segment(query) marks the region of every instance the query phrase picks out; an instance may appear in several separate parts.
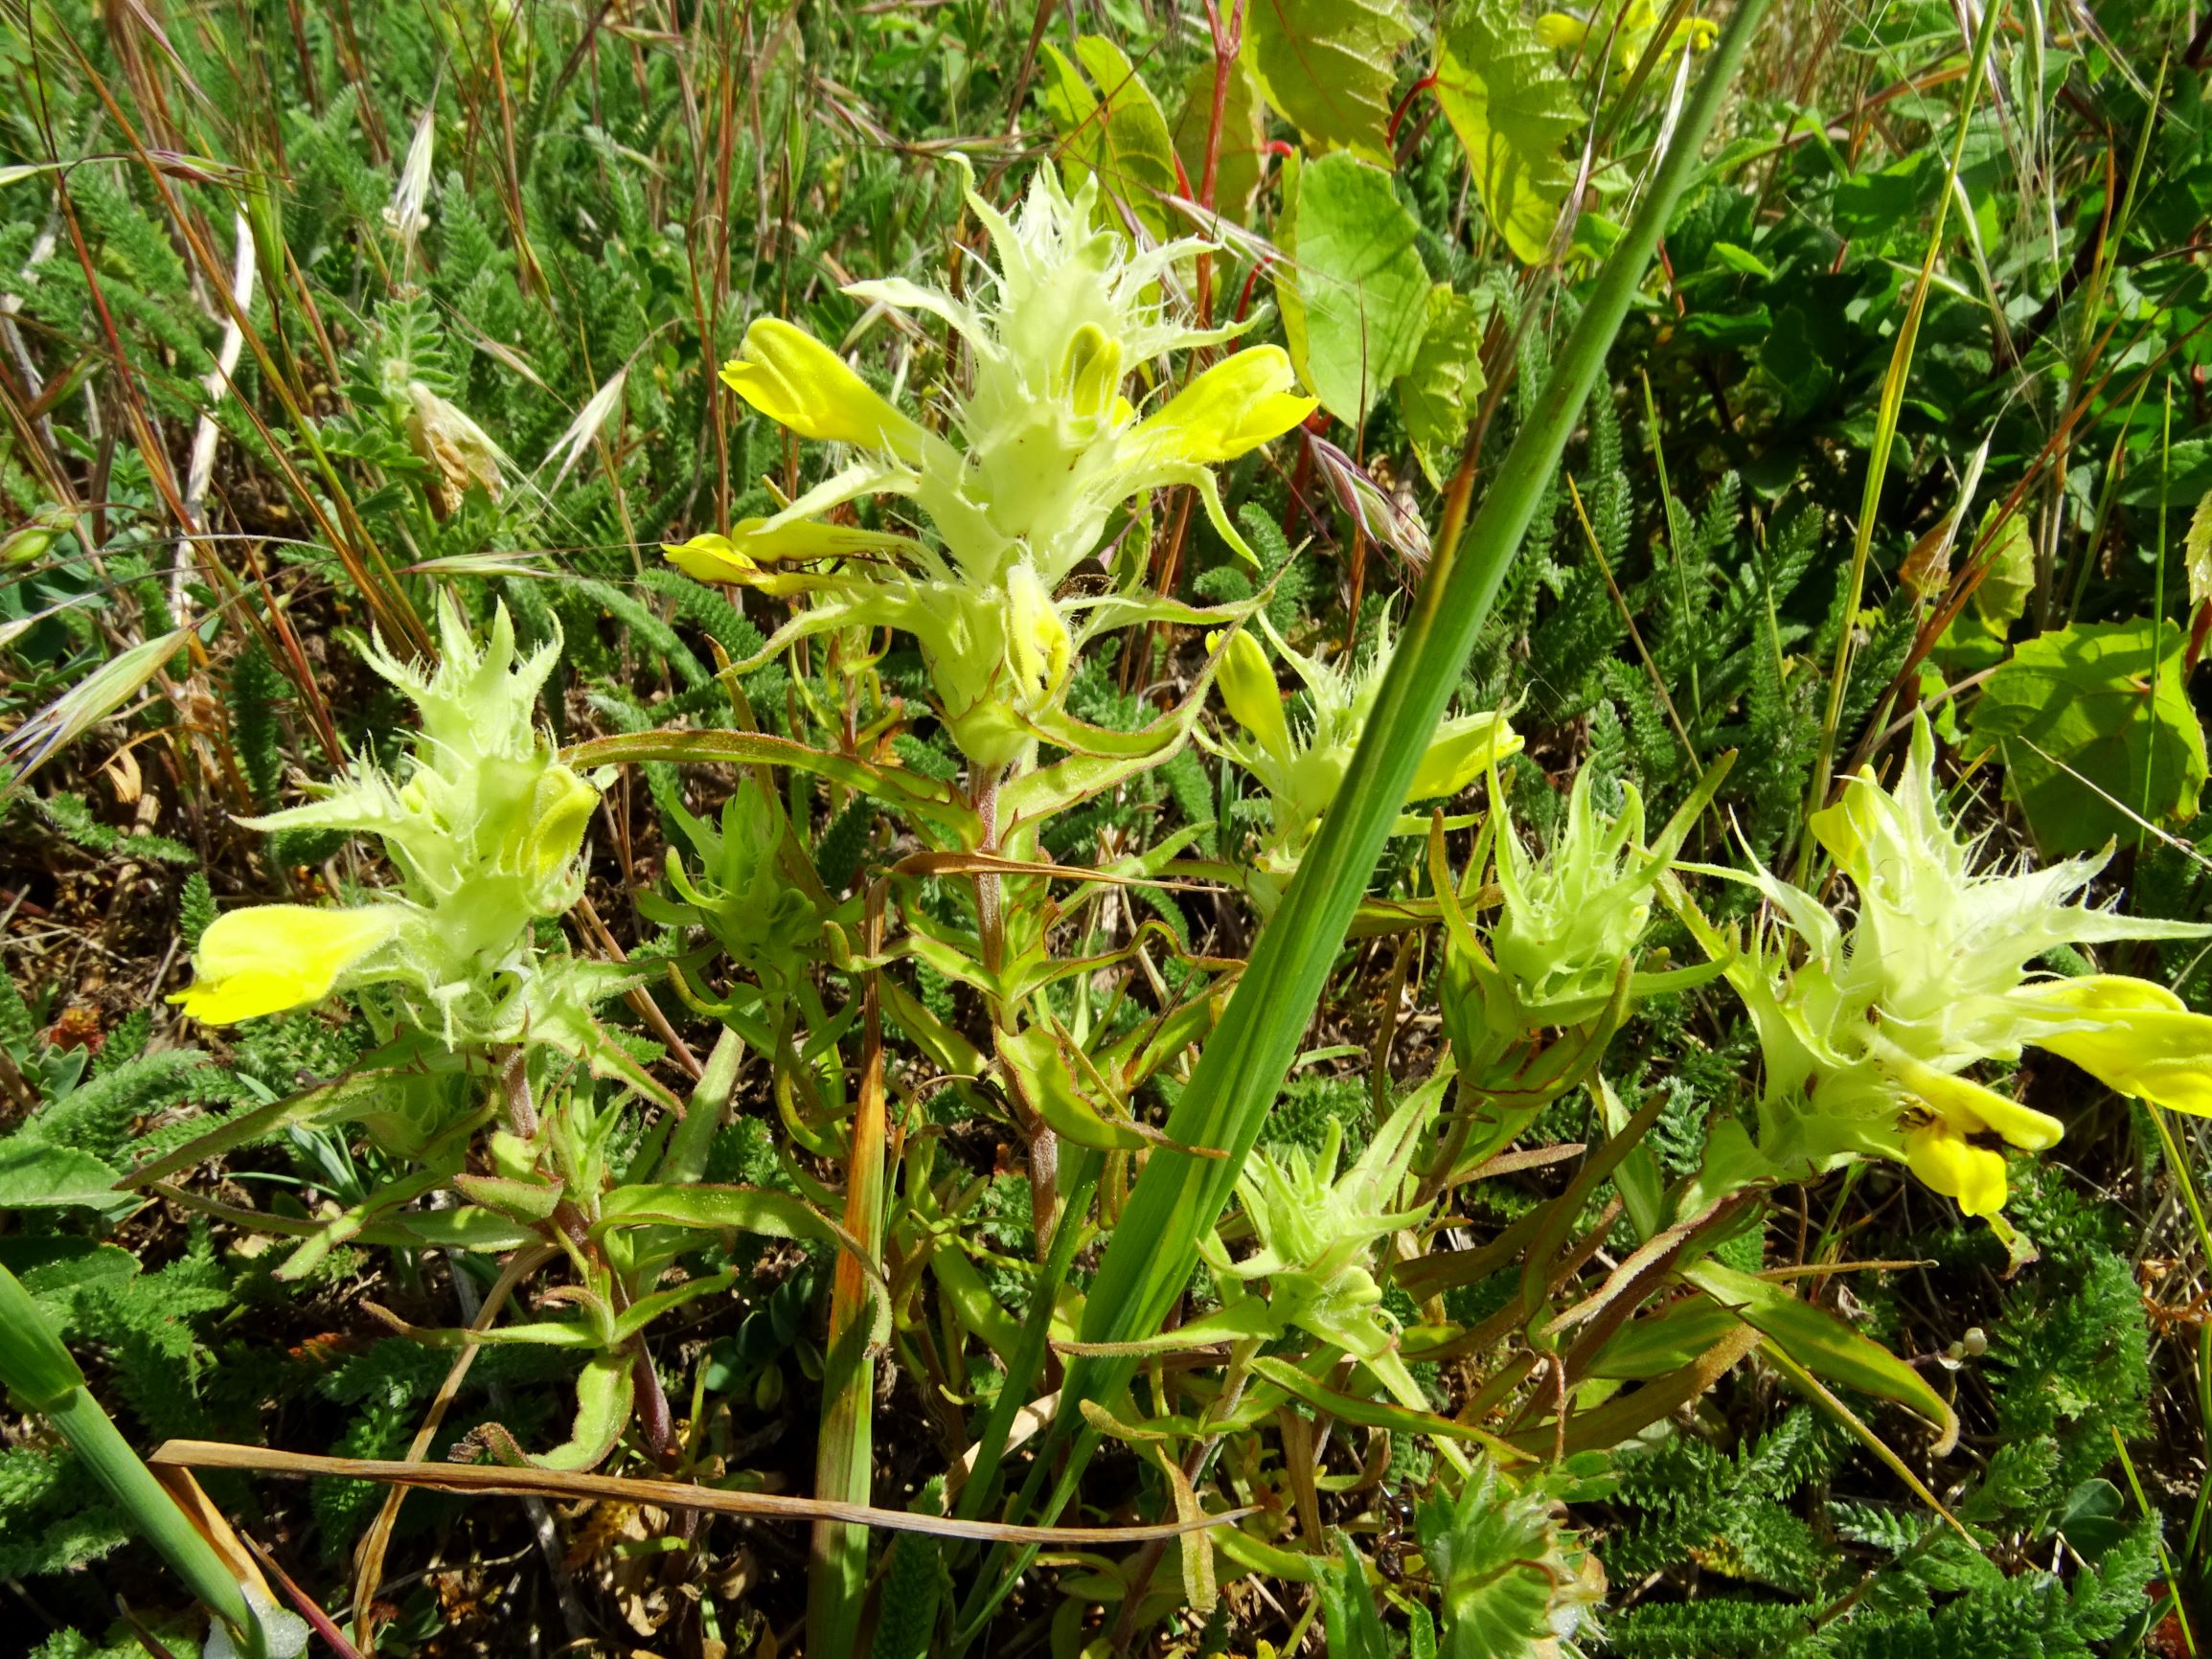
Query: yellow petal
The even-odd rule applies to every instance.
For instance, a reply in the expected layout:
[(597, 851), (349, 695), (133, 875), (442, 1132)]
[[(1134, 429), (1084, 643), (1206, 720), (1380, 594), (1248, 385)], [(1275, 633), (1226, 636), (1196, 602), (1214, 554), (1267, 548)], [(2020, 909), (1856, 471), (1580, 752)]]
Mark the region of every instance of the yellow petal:
[(1493, 764), (1522, 749), (1522, 739), (1506, 721), (1491, 713), (1448, 722), (1425, 752), (1411, 785), (1407, 800), (1418, 801), (1449, 797), (1469, 786)]
[(2020, 1104), (2002, 1094), (1959, 1076), (1941, 1073), (1916, 1060), (1892, 1062), (1899, 1079), (1917, 1097), (1962, 1134), (1993, 1130), (2010, 1144), (2027, 1150), (2041, 1151), (2058, 1144), (2064, 1134), (2064, 1124), (2051, 1116)]
[(1095, 324), (1084, 323), (1069, 341), (1061, 371), (1062, 390), (1076, 415), (1088, 417), (1116, 411), (1127, 403), (1118, 394), (1123, 371), (1121, 343), (1104, 334)]
[(910, 463), (920, 456), (922, 429), (873, 389), (827, 347), (801, 329), (778, 318), (762, 318), (749, 327), (741, 354), (722, 367), (721, 378), (752, 406), (801, 436), (891, 451)]
[(1590, 26), (1582, 19), (1564, 13), (1551, 12), (1540, 15), (1535, 22), (1535, 31), (1539, 42), (1546, 47), (1558, 50), (1571, 50), (1581, 45), (1587, 36)]
[(1908, 1166), (1923, 1182), (1937, 1193), (1955, 1198), (1964, 1213), (1971, 1216), (1992, 1216), (2001, 1209), (2007, 1196), (2006, 1172), (2001, 1155), (1971, 1144), (1942, 1121), (1911, 1130), (1906, 1137), (1905, 1153)]
[(561, 876), (579, 852), (591, 816), (600, 802), (599, 792), (565, 765), (553, 764), (544, 771), (537, 784), (527, 860), (530, 873), (541, 882)]
[(1241, 351), (1200, 375), (1137, 428), (1136, 439), (1150, 459), (1204, 465), (1223, 464), (1298, 425), (1317, 405), (1317, 399), (1300, 397), (1290, 390), (1294, 382), (1288, 355), (1277, 346), (1260, 346)]
[(2170, 1109), (2212, 1117), (2212, 1017), (2190, 1012), (2175, 994), (2148, 981), (2116, 975), (2093, 975), (2020, 988), (2006, 1002), (2052, 1018), (2056, 1030), (2023, 1032), (2021, 1039), (2074, 1062), (2117, 1092)]
[(276, 903), (234, 911), (218, 918), (206, 931), (194, 957), (194, 984), (170, 1000), (181, 1004), (186, 1013), (208, 1024), (225, 1024), (311, 1005), (331, 993), (341, 974), (393, 936), (405, 913), (391, 904), (331, 909)]
[(1261, 645), (1248, 633), (1241, 631), (1223, 637), (1219, 633), (1209, 636), (1208, 646), (1218, 658), (1217, 679), (1229, 713), (1259, 741), (1264, 749), (1280, 759), (1288, 759), (1291, 752), (1289, 733), (1275, 674)]
[(713, 583), (748, 583), (758, 573), (758, 567), (750, 557), (739, 551), (731, 538), (712, 534), (693, 536), (682, 544), (663, 544), (664, 558), (696, 580)]
[(1036, 712), (1064, 684), (1072, 666), (1073, 641), (1048, 589), (1032, 565), (1022, 559), (1007, 571), (1006, 628), (1008, 658), (1015, 682)]

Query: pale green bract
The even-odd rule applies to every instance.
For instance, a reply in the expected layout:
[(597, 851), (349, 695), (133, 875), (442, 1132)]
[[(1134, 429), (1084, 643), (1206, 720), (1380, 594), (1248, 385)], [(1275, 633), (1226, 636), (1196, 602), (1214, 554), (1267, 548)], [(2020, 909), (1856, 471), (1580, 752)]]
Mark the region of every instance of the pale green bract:
[(1909, 757), (1894, 790), (1883, 791), (1869, 770), (1846, 783), (1840, 801), (1812, 817), (1811, 829), (1857, 891), (1859, 911), (1847, 929), (1812, 895), (1758, 866), (1751, 878), (1779, 918), (1773, 933), (1739, 953), (1687, 904), (1683, 914), (1752, 1011), (1765, 1061), (1756, 1148), (1737, 1124), (1717, 1125), (1699, 1188), (1707, 1197), (1764, 1177), (1793, 1178), (1864, 1155), (1900, 1161), (1971, 1215), (1995, 1216), (2006, 1199), (2005, 1146), (2034, 1151), (2056, 1145), (2065, 1125), (1967, 1076), (1985, 1061), (2016, 1061), (2027, 1046), (2064, 1056), (2118, 1091), (2159, 1106), (2212, 1116), (2212, 1017), (2193, 1013), (2167, 989), (2143, 979), (2099, 973), (2065, 980), (2030, 973), (2035, 961), (2056, 948), (2121, 941), (2205, 937), (2206, 925), (2130, 917), (2079, 901), (2110, 852), (2034, 870), (1975, 873), (1978, 843), (1960, 840), (1943, 815), (1934, 787), (1934, 741), (1925, 716), (1916, 721)]
[[(1077, 654), (1087, 638), (1152, 618), (1192, 620), (1193, 612), (1140, 590), (1137, 572), (1106, 591), (1060, 592), (1146, 492), (1170, 485), (1193, 486), (1224, 541), (1247, 552), (1224, 511), (1212, 469), (1293, 427), (1315, 406), (1293, 393), (1288, 359), (1275, 346), (1245, 348), (1202, 372), (1148, 417), (1121, 390), (1130, 373), (1163, 355), (1225, 341), (1247, 327), (1189, 327), (1161, 294), (1174, 265), (1208, 245), (1190, 239), (1138, 251), (1097, 217), (1096, 177), (1068, 196), (1051, 169), (1039, 169), (1022, 207), (1009, 219), (969, 189), (967, 201), (991, 234), (998, 268), (978, 271), (967, 301), (900, 279), (853, 284), (845, 290), (863, 302), (933, 314), (958, 332), (972, 362), (969, 385), (943, 389), (947, 429), (941, 435), (897, 409), (809, 333), (776, 318), (755, 321), (722, 378), (752, 406), (802, 436), (852, 445), (853, 461), (778, 513), (668, 548), (669, 558), (692, 576), (809, 601), (758, 655), (764, 662), (798, 637), (855, 625), (901, 628), (919, 639), (947, 727), (969, 760), (987, 769), (1021, 763), (1060, 711)], [(823, 523), (832, 510), (872, 494), (909, 497), (934, 533), (925, 539)]]
[(588, 1005), (582, 965), (540, 962), (532, 924), (565, 913), (582, 893), (582, 843), (604, 780), (586, 780), (559, 762), (534, 717), (537, 696), (561, 648), (558, 637), (518, 662), (512, 622), (502, 605), (480, 647), (453, 602), (442, 600), (439, 610), (442, 661), (432, 673), (400, 662), (378, 643), (363, 648), (368, 665), (415, 702), (422, 721), (413, 755), (399, 778), (364, 763), (312, 803), (245, 822), (252, 828), (332, 830), (376, 834), (401, 878), (399, 894), (350, 906), (262, 905), (227, 913), (207, 929), (194, 955), (195, 982), (175, 999), (202, 1022), (225, 1024), (313, 1004), (336, 990), (370, 986), (392, 987), (415, 1024), (453, 1045), (576, 1037)]
[(1238, 1196), (1260, 1247), (1243, 1260), (1231, 1261), (1216, 1240), (1200, 1249), (1229, 1296), (1233, 1285), (1266, 1280), (1268, 1318), (1278, 1334), (1295, 1326), (1362, 1362), (1402, 1404), (1420, 1412), (1430, 1409), (1428, 1400), (1398, 1352), (1395, 1323), (1382, 1307), (1382, 1293), (1371, 1270), (1376, 1241), (1421, 1222), (1428, 1206), (1400, 1207), (1410, 1167), (1422, 1148), (1443, 1089), (1442, 1079), (1416, 1091), (1398, 1105), (1353, 1166), (1339, 1173), (1343, 1125), (1333, 1118), (1317, 1154), (1296, 1148), (1280, 1155), (1256, 1149), (1238, 1177)]
[[(1264, 911), (1271, 911), (1340, 786), (1370, 716), (1395, 648), (1386, 622), (1367, 654), (1353, 664), (1336, 666), (1294, 650), (1262, 616), (1256, 619), (1275, 652), (1289, 664), (1308, 690), (1310, 716), (1293, 732), (1266, 649), (1248, 629), (1208, 636), (1223, 703), (1245, 735), (1202, 739), (1257, 780), (1267, 794), (1271, 829), (1254, 862), (1253, 896)], [(1500, 714), (1484, 712), (1446, 717), (1431, 736), (1407, 798), (1416, 801), (1448, 798), (1471, 784), (1485, 770), (1520, 750), (1523, 741)]]

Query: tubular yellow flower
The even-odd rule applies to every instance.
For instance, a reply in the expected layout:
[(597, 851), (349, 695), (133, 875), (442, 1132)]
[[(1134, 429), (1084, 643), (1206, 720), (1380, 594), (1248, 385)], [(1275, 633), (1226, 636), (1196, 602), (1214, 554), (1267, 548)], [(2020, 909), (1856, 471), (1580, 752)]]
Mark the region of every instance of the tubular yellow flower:
[(582, 892), (582, 845), (599, 796), (597, 784), (559, 761), (534, 717), (537, 697), (560, 647), (558, 637), (518, 660), (512, 620), (501, 606), (481, 644), (450, 598), (439, 606), (440, 659), (434, 670), (399, 661), (376, 644), (364, 650), (371, 668), (404, 693), (420, 712), (421, 732), (397, 776), (365, 761), (305, 805), (246, 823), (257, 829), (310, 828), (375, 834), (400, 877), (400, 898), (331, 911), (277, 904), (233, 912), (210, 926), (195, 956), (196, 982), (177, 999), (193, 1016), (220, 1024), (306, 1006), (336, 990), (387, 986), (409, 1019), (454, 1043), (563, 1039), (577, 1032), (581, 978), (540, 959), (532, 922), (564, 913)]
[(1030, 564), (1013, 566), (1007, 576), (1007, 660), (1025, 708), (1046, 706), (1065, 682), (1073, 665), (1073, 642), (1068, 626), (1054, 603), (1050, 593)]
[(1899, 1081), (1956, 1131), (1965, 1134), (1990, 1132), (2025, 1150), (2041, 1151), (2057, 1145), (2063, 1137), (2064, 1125), (2055, 1118), (2023, 1105), (1995, 1091), (1959, 1076), (1943, 1074), (1906, 1056), (1890, 1060), (1890, 1068)]
[(1137, 428), (1131, 439), (1148, 458), (1206, 466), (1228, 462), (1295, 427), (1318, 406), (1317, 399), (1293, 394), (1294, 377), (1287, 352), (1274, 345), (1243, 349), (1203, 373)]
[(924, 434), (919, 426), (876, 392), (826, 346), (796, 326), (778, 318), (762, 318), (749, 327), (741, 354), (722, 367), (721, 379), (755, 408), (803, 437), (888, 450), (910, 463), (920, 456)]
[(1218, 657), (1217, 681), (1229, 713), (1251, 734), (1266, 753), (1287, 762), (1292, 752), (1289, 731), (1274, 671), (1258, 641), (1249, 632), (1215, 632), (1207, 635), (1207, 650)]
[(1994, 1216), (2000, 1211), (2008, 1195), (2004, 1159), (1996, 1152), (1971, 1144), (1949, 1124), (1940, 1120), (1910, 1130), (1905, 1139), (1905, 1157), (1909, 1168), (1931, 1190), (1955, 1199), (1967, 1216)]
[(821, 585), (806, 575), (764, 573), (763, 566), (783, 562), (812, 561), (909, 550), (915, 545), (906, 537), (867, 531), (861, 528), (805, 519), (753, 517), (737, 522), (728, 536), (704, 533), (682, 543), (663, 544), (664, 557), (696, 580), (712, 583), (743, 585), (778, 594)]
[(2039, 1152), (2059, 1144), (2064, 1125), (1967, 1075), (1984, 1060), (2016, 1061), (2025, 1048), (2041, 1048), (2077, 1063), (2117, 1091), (2175, 1109), (2212, 1115), (2212, 1018), (2190, 1012), (2173, 993), (2148, 981), (2107, 974), (2064, 980), (2030, 978), (2035, 962), (2055, 948), (2127, 940), (2203, 938), (2203, 925), (2131, 916), (2079, 902), (2105, 859), (2075, 859), (2039, 870), (1977, 870), (1977, 845), (1957, 835), (1937, 797), (1933, 733), (1922, 716), (1896, 785), (1883, 790), (1869, 770), (1847, 782), (1836, 804), (1812, 816), (1809, 828), (1857, 890), (1857, 912), (1847, 928), (1813, 895), (1760, 869), (1751, 878), (1803, 951), (1782, 939), (1755, 940), (1741, 953), (1707, 927), (1699, 935), (1751, 1009), (1760, 1032), (1765, 1074), (1756, 1153), (1742, 1135), (1717, 1129), (1707, 1170), (1805, 1171), (1869, 1156), (1902, 1159), (1935, 1190), (1955, 1195), (1969, 1214), (1991, 1216), (2003, 1201), (2002, 1155), (1976, 1138)]
[(529, 819), (528, 840), (522, 862), (525, 873), (537, 883), (550, 885), (560, 882), (580, 852), (590, 819), (600, 802), (600, 793), (566, 765), (557, 763), (547, 767), (537, 781)]
[(2097, 975), (2023, 987), (2010, 1002), (2048, 1022), (2027, 1040), (2080, 1066), (2117, 1092), (2165, 1108), (2212, 1117), (2212, 1017), (2188, 1011), (2178, 996), (2152, 982), (2119, 976)]
[(194, 984), (169, 999), (193, 1017), (208, 1024), (225, 1024), (309, 1006), (329, 995), (342, 975), (394, 937), (406, 920), (406, 910), (392, 904), (329, 909), (275, 903), (230, 912), (210, 924), (194, 955)]

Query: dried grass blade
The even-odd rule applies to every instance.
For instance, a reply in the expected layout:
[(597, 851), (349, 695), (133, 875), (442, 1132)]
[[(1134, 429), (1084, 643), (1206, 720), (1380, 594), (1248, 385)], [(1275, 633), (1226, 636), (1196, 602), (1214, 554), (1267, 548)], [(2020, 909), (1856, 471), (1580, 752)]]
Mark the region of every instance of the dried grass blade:
[(338, 1458), (201, 1441), (174, 1440), (158, 1446), (148, 1461), (153, 1465), (304, 1478), (324, 1477), (359, 1480), (468, 1495), (530, 1496), (618, 1502), (758, 1518), (804, 1521), (828, 1520), (879, 1529), (975, 1540), (1076, 1548), (1173, 1539), (1190, 1531), (1231, 1524), (1255, 1512), (1250, 1506), (1208, 1514), (1198, 1520), (1119, 1527), (1045, 1527), (960, 1520), (833, 1500), (722, 1489), (683, 1483), (523, 1468)]

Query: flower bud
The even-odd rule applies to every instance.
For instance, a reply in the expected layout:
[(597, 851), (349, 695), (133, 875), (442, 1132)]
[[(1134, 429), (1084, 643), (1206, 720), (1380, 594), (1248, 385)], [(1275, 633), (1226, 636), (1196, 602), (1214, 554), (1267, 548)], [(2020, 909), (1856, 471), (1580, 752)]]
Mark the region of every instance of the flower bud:
[(1224, 635), (1219, 631), (1207, 635), (1207, 648), (1218, 659), (1217, 679), (1226, 708), (1272, 758), (1288, 761), (1293, 751), (1281, 693), (1265, 650), (1251, 634), (1242, 630)]

